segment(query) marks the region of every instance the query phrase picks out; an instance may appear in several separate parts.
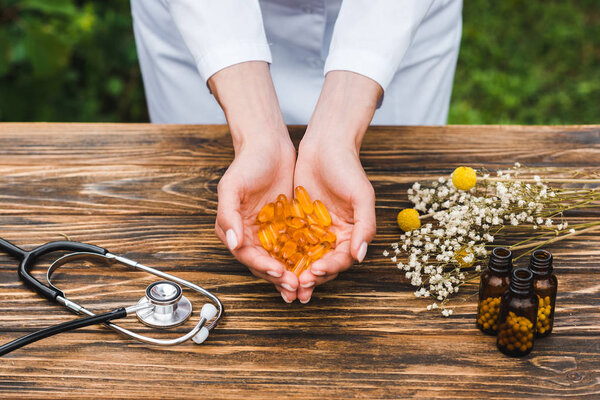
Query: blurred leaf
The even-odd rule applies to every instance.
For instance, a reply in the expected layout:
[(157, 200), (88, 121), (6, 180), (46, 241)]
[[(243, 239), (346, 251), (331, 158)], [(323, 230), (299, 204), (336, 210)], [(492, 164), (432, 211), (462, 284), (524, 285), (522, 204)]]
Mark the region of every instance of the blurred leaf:
[(25, 30), (24, 45), (28, 58), (32, 64), (34, 75), (38, 78), (46, 77), (54, 75), (67, 66), (69, 59), (70, 51), (69, 47), (63, 40), (60, 35), (56, 34), (39, 20), (35, 19), (30, 19), (24, 24)]
[(32, 10), (41, 12), (45, 13), (56, 14), (62, 14), (66, 16), (71, 16), (75, 15), (77, 10), (72, 0), (22, 0), (19, 4), (19, 8), (22, 10)]
[(10, 38), (8, 34), (5, 30), (0, 30), (0, 77), (4, 76), (8, 72), (10, 68), (11, 54), (11, 47)]

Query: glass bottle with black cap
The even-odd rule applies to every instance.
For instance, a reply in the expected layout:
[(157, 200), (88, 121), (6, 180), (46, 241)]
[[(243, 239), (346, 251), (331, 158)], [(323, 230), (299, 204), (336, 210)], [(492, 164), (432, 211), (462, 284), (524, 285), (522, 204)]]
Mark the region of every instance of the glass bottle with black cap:
[(502, 297), (500, 313), (498, 321), (498, 326), (497, 347), (505, 354), (512, 356), (523, 356), (529, 354), (533, 347), (536, 323), (537, 319), (538, 300), (533, 288), (533, 274), (529, 269), (521, 268), (513, 270), (509, 288)]
[(477, 326), (482, 332), (494, 335), (497, 331), (497, 320), (499, 315), (501, 298), (502, 294), (508, 289), (510, 280), (510, 274), (513, 267), (512, 262), (512, 253), (508, 248), (498, 247), (493, 249), (489, 260), (488, 267), (481, 275), (480, 281), (477, 320)]
[(529, 268), (533, 274), (533, 279), (534, 291), (537, 296), (538, 302), (538, 314), (536, 328), (536, 337), (544, 337), (550, 334), (553, 327), (554, 315), (558, 283), (556, 277), (553, 273), (553, 258), (551, 253), (542, 249), (533, 251), (530, 260)]

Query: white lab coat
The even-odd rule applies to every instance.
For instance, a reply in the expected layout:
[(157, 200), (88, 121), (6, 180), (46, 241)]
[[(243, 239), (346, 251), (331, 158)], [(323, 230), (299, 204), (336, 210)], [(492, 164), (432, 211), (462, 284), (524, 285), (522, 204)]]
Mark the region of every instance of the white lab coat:
[(348, 70), (364, 75), (378, 82), (384, 90), (382, 102), (373, 119), (373, 124), (388, 125), (428, 124), (437, 125), (446, 123), (462, 27), (462, 0), (344, 0), (239, 0), (131, 0), (136, 42), (151, 121), (157, 123), (187, 123), (214, 124), (226, 122), (222, 111), (206, 85), (206, 81), (219, 70), (244, 61), (261, 60), (271, 63), (271, 74), (285, 120), (287, 124), (306, 124), (316, 104), (326, 73), (332, 70)]

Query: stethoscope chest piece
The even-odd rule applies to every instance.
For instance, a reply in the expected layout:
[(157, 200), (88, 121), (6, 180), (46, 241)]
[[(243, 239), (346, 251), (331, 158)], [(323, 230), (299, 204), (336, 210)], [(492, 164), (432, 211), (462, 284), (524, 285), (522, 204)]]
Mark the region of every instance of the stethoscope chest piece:
[(144, 324), (156, 328), (170, 328), (182, 324), (191, 316), (192, 310), (192, 304), (186, 297), (182, 295), (182, 289), (178, 284), (168, 281), (160, 281), (150, 284), (146, 289), (146, 295), (138, 301), (138, 306), (151, 305), (154, 307), (142, 308), (136, 312), (137, 318)]

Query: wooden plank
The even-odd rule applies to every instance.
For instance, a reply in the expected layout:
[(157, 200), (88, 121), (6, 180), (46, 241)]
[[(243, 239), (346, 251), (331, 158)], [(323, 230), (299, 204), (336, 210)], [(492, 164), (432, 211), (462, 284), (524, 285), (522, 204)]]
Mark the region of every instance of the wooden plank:
[[(205, 345), (185, 344), (170, 348), (157, 348), (125, 339), (100, 326), (52, 337), (0, 358), (0, 398), (217, 398), (314, 397), (429, 398), (511, 398), (600, 397), (600, 313), (596, 312), (600, 299), (599, 232), (586, 234), (552, 246), (560, 284), (555, 332), (548, 338), (536, 342), (534, 352), (521, 360), (505, 357), (495, 349), (494, 338), (480, 333), (474, 326), (476, 286), (470, 284), (456, 300), (455, 315), (447, 319), (423, 309), (427, 302), (413, 297), (411, 286), (381, 253), (399, 235), (393, 220), (398, 209), (407, 206), (406, 191), (413, 182), (449, 173), (456, 165), (465, 164), (494, 169), (517, 161), (554, 176), (567, 176), (569, 169), (600, 175), (600, 126), (542, 127), (375, 127), (367, 134), (361, 158), (377, 193), (378, 233), (365, 262), (316, 290), (309, 305), (285, 304), (270, 285), (255, 278), (229, 255), (213, 233), (217, 183), (232, 156), (226, 127), (93, 124), (0, 124), (0, 235), (26, 248), (67, 235), (74, 240), (93, 243), (206, 286), (220, 296), (228, 311), (222, 323)], [(73, 315), (33, 294), (18, 281), (15, 261), (0, 254), (0, 343), (49, 325), (71, 319)], [(98, 310), (136, 302), (151, 279), (144, 274), (118, 269), (107, 271), (99, 266), (75, 265), (55, 277), (70, 296)], [(576, 214), (581, 221), (599, 220), (600, 212), (583, 211)], [(128, 319), (123, 325), (148, 333), (153, 332)], [(303, 127), (291, 128), (296, 144), (303, 133)], [(183, 333), (193, 321), (173, 331)]]

